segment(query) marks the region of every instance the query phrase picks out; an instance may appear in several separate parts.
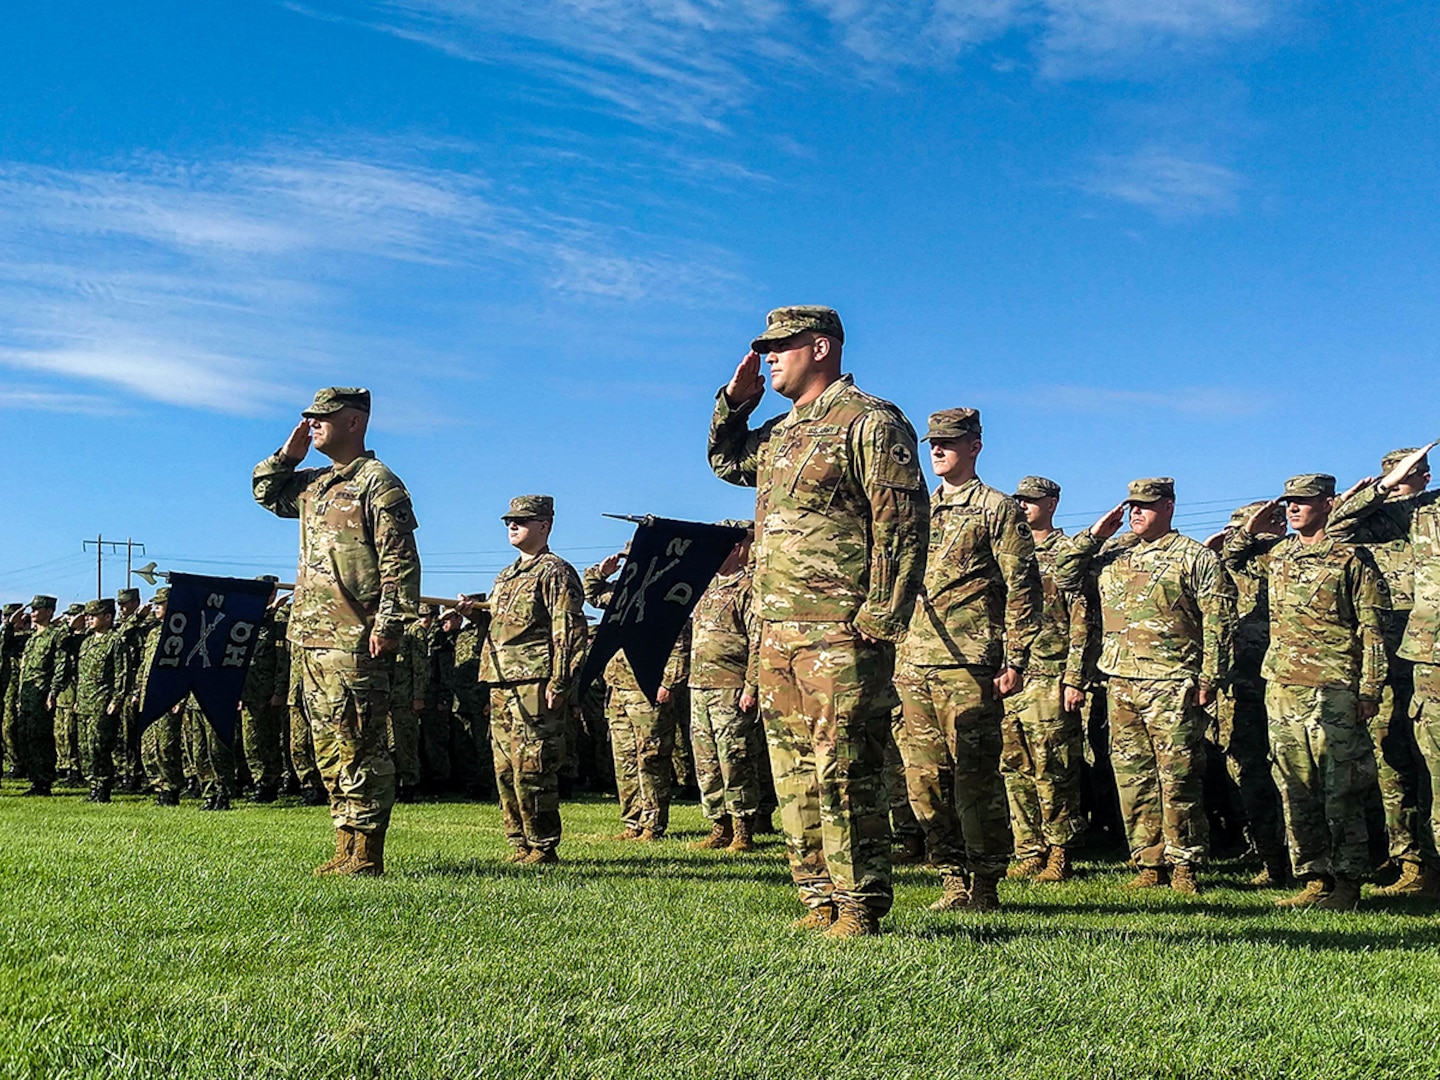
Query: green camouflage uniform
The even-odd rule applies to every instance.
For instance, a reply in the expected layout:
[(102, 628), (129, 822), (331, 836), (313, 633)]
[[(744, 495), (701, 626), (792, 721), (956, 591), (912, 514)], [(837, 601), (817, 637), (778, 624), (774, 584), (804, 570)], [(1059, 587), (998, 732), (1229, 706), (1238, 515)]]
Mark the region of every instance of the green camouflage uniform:
[[(1390, 587), (1392, 606), (1398, 609), (1383, 619), (1395, 673), (1372, 728), (1379, 744), (1379, 768), (1392, 858), (1417, 858), (1412, 849), (1427, 862), (1434, 862), (1436, 838), (1440, 833), (1440, 491), (1427, 491), (1404, 498), (1387, 498), (1372, 484), (1334, 508), (1326, 534), (1339, 542), (1364, 544), (1373, 552)], [(1421, 820), (1416, 828), (1408, 828), (1406, 774), (1413, 774)], [(1403, 703), (1406, 690), (1414, 691), (1408, 710)], [(1407, 673), (1413, 684), (1404, 686)]]
[(1297, 536), (1259, 538), (1242, 526), (1225, 543), (1226, 564), (1238, 572), (1248, 564), (1259, 564), (1267, 574), (1270, 611), (1270, 642), (1263, 665), (1272, 757), (1283, 804), (1292, 865), (1297, 878), (1329, 874), (1358, 880), (1370, 870), (1364, 800), (1376, 781), (1375, 757), (1369, 731), (1356, 712), (1359, 700), (1379, 702), (1387, 673), (1381, 614), (1385, 602), (1378, 570), (1363, 552), (1328, 538), (1306, 545)]
[(283, 702), (288, 688), (288, 660), (284, 643), (287, 626), (275, 610), (267, 611), (257, 630), (255, 652), (247, 673), (241, 700), (240, 723), (240, 743), (251, 777), (259, 790), (272, 792), (279, 787), (284, 775), (281, 735), (281, 712), (285, 705), (271, 705), (276, 696)]
[[(672, 755), (675, 747), (678, 705), (673, 696), (670, 702), (652, 704), (641, 689), (624, 652), (617, 652), (606, 665), (604, 678), (607, 689), (607, 716), (623, 828), (637, 832), (648, 829), (657, 837), (664, 836), (668, 828), (673, 778)], [(690, 638), (688, 632), (677, 641), (662, 677), (662, 687), (673, 691), (688, 679)], [(602, 610), (608, 605), (614, 588), (595, 565), (581, 575), (587, 602)]]
[(494, 765), (490, 747), (489, 720), (489, 688), (479, 680), (481, 645), (488, 626), (488, 612), (477, 611), (473, 620), (466, 623), (454, 637), (454, 661), (453, 714), (456, 726), (456, 761), (457, 777), (469, 795), (478, 796), (488, 793), (493, 783)]
[(1087, 529), (1056, 557), (1057, 586), (1070, 592), (1084, 587), (1086, 572), (1097, 576), (1104, 638), (1098, 668), (1108, 676), (1110, 749), (1132, 860), (1145, 869), (1204, 860), (1209, 829), (1203, 806), (1204, 740), (1210, 719), (1196, 698), (1199, 688), (1217, 688), (1227, 676), (1235, 592), (1215, 553), (1175, 530), (1147, 543), (1132, 533), (1105, 542)]
[(108, 631), (90, 633), (84, 640), (79, 655), (76, 702), (77, 720), (81, 733), (82, 769), (92, 785), (108, 785), (113, 779), (115, 770), (114, 755), (124, 696), (124, 643), (120, 632), (112, 626)]
[[(184, 706), (181, 702), (153, 721), (142, 731), (141, 740), (142, 761), (147, 775), (158, 792), (178, 795), (184, 785), (182, 753), (182, 735)], [(143, 643), (137, 694), (139, 701), (143, 705), (150, 671), (162, 637), (163, 625), (156, 619), (151, 625)]]
[(18, 665), (18, 716), (17, 731), (20, 762), (32, 784), (39, 789), (48, 790), (55, 780), (56, 750), (54, 735), (54, 696), (63, 664), (63, 644), (69, 629), (57, 620), (47, 626), (35, 628), (26, 642)]
[(426, 642), (426, 660), (428, 672), (421, 716), (421, 741), (422, 782), (430, 791), (441, 791), (450, 785), (452, 775), (451, 746), (451, 712), (455, 686), (455, 641), (438, 623), (431, 629)]
[(898, 407), (859, 391), (847, 374), (811, 401), (750, 431), (747, 422), (759, 399), (731, 408), (722, 390), (717, 397), (709, 438), (709, 463), (722, 480), (757, 488), (754, 593), (760, 626), (759, 694), (793, 878), (807, 907), (837, 903), (861, 904), (877, 919), (892, 905), (887, 794), (884, 779), (884, 752), (893, 705), (894, 643), (906, 635), (923, 572), (928, 530), (927, 493), (918, 462), (914, 430)]
[[(142, 606), (128, 616), (117, 620), (117, 629), (123, 639), (124, 679), (124, 697), (120, 713), (120, 726), (117, 738), (117, 753), (120, 758), (119, 769), (128, 791), (144, 790), (146, 779), (141, 753), (138, 715), (140, 704), (138, 696), (141, 674), (141, 660), (144, 642), (154, 621), (146, 609)], [(138, 590), (123, 590), (138, 599)]]
[(1080, 771), (1083, 749), (1082, 712), (1066, 712), (1062, 706), (1065, 686), (1083, 690), (1088, 682), (1086, 663), (1092, 633), (1087, 600), (1083, 591), (1061, 591), (1055, 582), (1054, 569), (1056, 556), (1069, 542), (1062, 530), (1055, 529), (1035, 548), (1043, 589), (1039, 633), (1031, 647), (1024, 687), (1006, 701), (1001, 769), (1005, 782), (1016, 859), (1045, 858), (1050, 847), (1066, 847), (1086, 826), (1080, 803)]
[(418, 786), (421, 779), (420, 744), (420, 716), (414, 708), (415, 701), (423, 701), (428, 686), (429, 670), (427, 631), (417, 621), (407, 627), (392, 661), (387, 733), (387, 747), (394, 761), (397, 782), (403, 789), (410, 790)]
[(252, 482), (256, 501), (282, 518), (300, 518), (300, 560), (287, 637), (299, 661), (306, 713), (311, 725), (317, 764), (330, 797), (335, 826), (363, 833), (382, 832), (388, 825), (395, 796), (395, 766), (385, 747), (385, 719), (390, 697), (391, 658), (369, 656), (369, 637), (398, 640), (417, 611), (421, 573), (414, 532), (417, 525), (409, 494), (400, 479), (367, 451), (347, 465), (302, 469), (278, 452), (256, 466)]
[(287, 705), (289, 716), (289, 752), (291, 764), (302, 790), (317, 792), (324, 792), (324, 782), (316, 762), (313, 732), (306, 712), (303, 682), (298, 661), (300, 650), (289, 647), (287, 638), (286, 661), (288, 669)]
[(763, 739), (757, 708), (741, 709), (741, 698), (747, 694), (758, 702), (758, 622), (754, 612), (752, 575), (746, 566), (731, 574), (715, 577), (693, 611), (689, 679), (694, 762), (705, 818), (716, 822), (724, 816), (751, 819), (759, 812), (762, 788), (758, 742)]
[(80, 739), (75, 710), (79, 653), (85, 637), (85, 631), (72, 629), (70, 625), (70, 612), (64, 618), (65, 634), (62, 639), (55, 680), (55, 739), (57, 754), (57, 767), (77, 776), (82, 774)]
[(905, 640), (898, 650), (896, 681), (903, 707), (903, 730), (900, 745), (910, 802), (924, 830), (931, 864), (946, 877), (966, 873), (994, 879), (1004, 876), (1013, 845), (1001, 761), (1005, 705), (994, 693), (993, 681), (1003, 666), (1025, 673), (1039, 628), (1043, 594), (1031, 531), (1014, 499), (974, 478), (948, 494), (941, 485), (931, 495), (929, 546), (922, 591)]
[[(20, 661), (29, 632), (12, 625), (8, 613), (0, 627), (0, 691), (4, 692), (0, 704), (0, 739), (3, 743), (3, 757), (8, 764), (9, 775), (18, 778), (23, 773), (23, 757), (20, 752), (17, 728), (19, 712), (19, 673)], [(22, 605), (15, 604), (15, 610), (19, 610)]]
[[(571, 565), (547, 549), (530, 558), (522, 557), (498, 575), (490, 597), (490, 627), (481, 649), (480, 680), (491, 687), (490, 715), (493, 756), (505, 835), (514, 848), (554, 852), (562, 837), (559, 803), (559, 774), (565, 754), (565, 713), (583, 662), (586, 640), (583, 593), (578, 575)], [(546, 701), (547, 690), (558, 698), (553, 708)]]

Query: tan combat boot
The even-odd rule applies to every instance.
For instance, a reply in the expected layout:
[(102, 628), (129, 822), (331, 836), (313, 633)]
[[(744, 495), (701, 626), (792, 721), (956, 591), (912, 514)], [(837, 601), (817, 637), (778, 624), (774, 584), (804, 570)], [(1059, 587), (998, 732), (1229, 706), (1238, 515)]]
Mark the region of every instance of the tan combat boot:
[(969, 897), (969, 903), (965, 909), (973, 912), (986, 912), (996, 910), (1001, 906), (998, 894), (998, 877), (981, 876), (977, 873), (972, 878)]
[(1298, 893), (1275, 902), (1277, 908), (1304, 908), (1313, 907), (1329, 894), (1332, 888), (1332, 882), (1324, 875), (1318, 875), (1308, 879), (1303, 889)]
[(737, 817), (733, 819), (733, 838), (725, 850), (733, 854), (747, 853), (754, 850), (750, 819)]
[(1317, 910), (1342, 911), (1355, 911), (1361, 897), (1361, 882), (1356, 879), (1337, 876), (1330, 892), (1320, 898), (1311, 906)]
[(641, 839), (643, 830), (634, 826), (627, 826), (623, 831), (617, 834), (607, 837), (608, 840), (620, 842), (621, 841), (632, 841)]
[(1201, 891), (1197, 873), (1193, 865), (1188, 863), (1181, 863), (1174, 866), (1171, 875), (1170, 887), (1174, 892), (1190, 895), (1198, 895)]
[(514, 848), (511, 854), (504, 861), (507, 863), (517, 864), (522, 862), (529, 854), (531, 850), (527, 845), (522, 845)]
[(1059, 846), (1052, 846), (1049, 850), (1047, 862), (1045, 868), (1035, 875), (1034, 881), (1044, 883), (1069, 881), (1075, 875), (1066, 848)]
[(733, 839), (734, 831), (731, 823), (732, 819), (728, 814), (724, 814), (714, 822), (710, 834), (703, 839), (688, 845), (693, 850), (714, 850), (727, 847)]
[(1127, 889), (1141, 889), (1161, 887), (1167, 885), (1169, 880), (1166, 872), (1163, 868), (1143, 867), (1136, 876), (1121, 886)]
[(1415, 860), (1404, 860), (1402, 864), (1400, 877), (1389, 886), (1373, 889), (1373, 895), (1379, 897), (1391, 897), (1426, 894), (1433, 891), (1429, 881), (1430, 876), (1423, 864)]
[(1285, 885), (1290, 879), (1290, 870), (1287, 857), (1282, 855), (1265, 857), (1263, 869), (1254, 877), (1250, 880), (1249, 884), (1255, 887), (1277, 887)]
[(1029, 879), (1037, 877), (1047, 866), (1047, 860), (1038, 855), (1031, 855), (1011, 866), (1008, 870), (1006, 875), (1007, 879)]
[(824, 903), (809, 909), (806, 915), (792, 922), (791, 928), (797, 930), (826, 930), (835, 922), (837, 917), (835, 905), (830, 903)]
[(820, 936), (829, 939), (845, 939), (878, 935), (880, 931), (878, 921), (864, 905), (850, 900), (843, 900), (838, 906), (838, 914), (833, 923)]
[(336, 848), (334, 856), (326, 862), (316, 867), (313, 872), (315, 876), (327, 876), (335, 873), (351, 859), (353, 853), (356, 832), (348, 826), (339, 826), (336, 830)]
[(336, 875), (359, 876), (381, 876), (384, 872), (384, 852), (386, 829), (380, 828), (368, 833), (356, 831), (353, 851), (350, 860), (334, 871)]
[(942, 911), (963, 910), (970, 906), (970, 891), (964, 874), (943, 874), (942, 879), (942, 895), (928, 907), (932, 911)]
[(519, 860), (520, 865), (547, 865), (559, 863), (558, 854), (552, 849), (532, 848), (524, 858)]

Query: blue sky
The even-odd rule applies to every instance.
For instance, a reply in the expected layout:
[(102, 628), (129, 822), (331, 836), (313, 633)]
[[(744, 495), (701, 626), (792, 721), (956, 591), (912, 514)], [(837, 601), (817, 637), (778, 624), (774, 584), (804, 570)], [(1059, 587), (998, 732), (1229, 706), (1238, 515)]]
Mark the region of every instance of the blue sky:
[[(710, 403), (772, 305), (828, 302), (847, 322), (847, 364), (863, 387), (899, 402), (918, 426), (937, 407), (979, 406), (987, 429), (981, 476), (1002, 488), (1035, 471), (1065, 485), (1062, 519), (1078, 528), (1115, 502), (1132, 475), (1176, 475), (1184, 528), (1201, 534), (1296, 471), (1331, 470), (1346, 483), (1372, 470), (1384, 450), (1431, 439), (1440, 337), (1440, 13), (1432, 3), (1348, 5), (1290, 0), (728, 0), (408, 0), (80, 3), (8, 11), (0, 46), (0, 425), (8, 511), (0, 516), (0, 598), (92, 593), (94, 566), (82, 538), (135, 536), (164, 567), (245, 574), (294, 568), (295, 530), (252, 504), (248, 471), (280, 443), (317, 385), (363, 383), (376, 394), (371, 442), (415, 494), (428, 593), (485, 588), (509, 555), (497, 517), (511, 493), (552, 492), (560, 504), (555, 547), (581, 565), (618, 546), (627, 531), (603, 511), (711, 518), (745, 514), (751, 498), (710, 475), (703, 454)], [(122, 583), (123, 561), (107, 563), (107, 592)]]

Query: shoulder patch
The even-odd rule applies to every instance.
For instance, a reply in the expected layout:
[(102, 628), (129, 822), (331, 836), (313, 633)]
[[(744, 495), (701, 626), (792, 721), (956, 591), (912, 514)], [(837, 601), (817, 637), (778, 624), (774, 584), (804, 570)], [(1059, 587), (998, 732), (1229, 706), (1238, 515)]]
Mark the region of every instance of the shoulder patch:
[(896, 463), (903, 466), (907, 466), (914, 461), (915, 456), (908, 446), (898, 443), (893, 443), (890, 447), (889, 453)]

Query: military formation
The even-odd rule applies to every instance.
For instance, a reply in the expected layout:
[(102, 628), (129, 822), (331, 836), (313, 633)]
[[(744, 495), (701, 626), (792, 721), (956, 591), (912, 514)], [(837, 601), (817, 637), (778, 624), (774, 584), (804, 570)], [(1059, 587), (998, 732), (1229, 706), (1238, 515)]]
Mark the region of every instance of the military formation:
[[(676, 795), (696, 797), (712, 831), (690, 847), (730, 854), (751, 852), (778, 812), (804, 929), (838, 939), (876, 934), (893, 901), (892, 865), (921, 862), (938, 876), (932, 911), (995, 910), (1005, 878), (1041, 886), (1072, 878), (1078, 845), (1123, 844), (1130, 868), (1123, 887), (1200, 894), (1208, 859), (1227, 849), (1259, 863), (1253, 886), (1284, 889), (1278, 907), (1351, 910), (1369, 896), (1440, 895), (1440, 495), (1429, 491), (1428, 447), (1391, 452), (1375, 476), (1338, 495), (1333, 475), (1297, 474), (1275, 499), (1238, 508), (1226, 529), (1202, 543), (1175, 530), (1176, 484), (1167, 476), (1133, 480), (1119, 506), (1073, 537), (1054, 525), (1062, 485), (1035, 474), (1006, 491), (981, 481), (982, 419), (974, 408), (939, 409), (921, 436), (897, 406), (861, 391), (843, 367), (844, 326), (832, 308), (777, 308), (714, 402), (707, 456), (719, 479), (756, 490), (755, 516), (702, 596), (650, 701), (622, 652), (582, 694), (588, 605), (604, 608), (624, 571), (626, 551), (579, 572), (549, 548), (557, 511), (550, 495), (518, 495), (500, 517), (517, 558), (484, 593), (440, 604), (421, 598), (416, 514), (406, 485), (366, 447), (371, 395), (359, 387), (321, 389), (284, 445), (253, 469), (254, 498), (277, 516), (299, 519), (300, 559), (293, 594), (272, 592), (230, 746), (190, 700), (140, 731), (138, 717), (168, 598), (163, 587), (144, 606), (136, 589), (59, 612), (53, 596), (5, 606), (0, 634), (7, 772), (42, 797), (59, 785), (86, 785), (93, 801), (149, 790), (162, 807), (196, 795), (208, 810), (227, 810), (234, 798), (328, 806), (336, 848), (317, 875), (381, 875), (394, 803), (449, 794), (497, 800), (513, 863), (542, 866), (560, 861), (563, 798), (580, 785), (617, 795), (617, 843), (663, 843)], [(768, 385), (790, 404), (779, 416), (751, 425)], [(329, 465), (301, 467), (313, 447)]]

